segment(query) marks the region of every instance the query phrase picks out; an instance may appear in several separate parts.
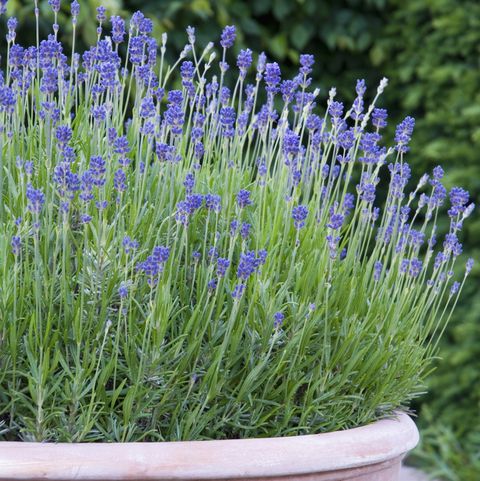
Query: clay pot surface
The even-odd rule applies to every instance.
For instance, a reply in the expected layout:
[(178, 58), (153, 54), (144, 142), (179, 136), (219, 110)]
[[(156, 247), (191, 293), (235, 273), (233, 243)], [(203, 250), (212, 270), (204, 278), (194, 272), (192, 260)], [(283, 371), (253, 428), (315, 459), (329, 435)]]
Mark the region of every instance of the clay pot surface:
[(398, 414), (397, 418), (382, 420), (366, 426), (348, 430), (322, 434), (290, 437), (226, 440), (153, 443), (57, 443), (0, 442), (0, 480), (193, 480), (250, 480), (289, 481), (293, 480), (312, 481), (398, 481), (402, 457), (417, 444), (419, 437), (415, 423), (405, 414)]

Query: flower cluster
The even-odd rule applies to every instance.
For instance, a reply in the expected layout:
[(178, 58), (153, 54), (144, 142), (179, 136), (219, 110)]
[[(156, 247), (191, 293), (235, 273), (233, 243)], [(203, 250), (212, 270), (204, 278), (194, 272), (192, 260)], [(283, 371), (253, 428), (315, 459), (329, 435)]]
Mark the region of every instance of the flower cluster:
[[(314, 57), (302, 53), (296, 76), (285, 79), (278, 64), (245, 48), (232, 56), (238, 32), (228, 25), (216, 41), (199, 48), (194, 27), (187, 28), (186, 45), (172, 67), (165, 56), (168, 37), (154, 38), (152, 22), (138, 11), (128, 23), (99, 6), (96, 13), (98, 42), (85, 52), (69, 54), (57, 37), (60, 2), (51, 0), (52, 33), (32, 47), (18, 44), (16, 19), (7, 20), (8, 65), (0, 78), (0, 131), (2, 155), (0, 226), (1, 281), (2, 291), (2, 330), (13, 330), (4, 336), (6, 373), (17, 373), (19, 379), (1, 381), (4, 393), (19, 384), (24, 399), (33, 374), (19, 378), (35, 364), (24, 362), (18, 352), (60, 353), (49, 362), (55, 375), (44, 376), (42, 382), (71, 382), (68, 374), (89, 377), (89, 387), (79, 391), (76, 377), (66, 391), (81, 404), (83, 391), (89, 405), (60, 407), (40, 420), (29, 418), (43, 409), (25, 409), (13, 423), (22, 434), (34, 426), (37, 438), (71, 431), (42, 425), (71, 417), (72, 409), (93, 416), (81, 436), (112, 430), (125, 440), (132, 431), (162, 432), (162, 437), (212, 436), (210, 414), (219, 412), (215, 421), (223, 435), (255, 433), (251, 420), (278, 427), (278, 411), (271, 406), (289, 405), (281, 424), (284, 434), (311, 425), (313, 431), (331, 427), (322, 407), (328, 388), (343, 395), (338, 410), (357, 412), (359, 394), (369, 409), (362, 419), (393, 409), (413, 396), (420, 381), (407, 376), (426, 371), (426, 345), (445, 323), (474, 264), (470, 259), (461, 273), (462, 226), (475, 207), (462, 187), (445, 188), (443, 170), (438, 166), (415, 183), (407, 159), (416, 121), (408, 116), (396, 127), (393, 146), (381, 137), (389, 115), (376, 104), (387, 83), (382, 79), (373, 105), (366, 106), (366, 82), (357, 81), (353, 105), (345, 105), (331, 88), (325, 108), (318, 105), (319, 89), (311, 89)], [(373, 387), (363, 385), (369, 371), (391, 385), (396, 394), (379, 406)], [(70, 3), (73, 27), (80, 13), (80, 2)], [(105, 414), (106, 406), (122, 406), (113, 418)], [(172, 413), (187, 410), (191, 415), (172, 420)], [(77, 365), (92, 352), (95, 358), (84, 361), (86, 375)], [(353, 362), (369, 356), (368, 369)], [(337, 378), (333, 384), (331, 373), (348, 368)], [(144, 396), (143, 386), (153, 386), (151, 395)], [(365, 351), (353, 357), (351, 346)], [(255, 415), (244, 414), (254, 404)], [(144, 409), (129, 415), (137, 405)]]

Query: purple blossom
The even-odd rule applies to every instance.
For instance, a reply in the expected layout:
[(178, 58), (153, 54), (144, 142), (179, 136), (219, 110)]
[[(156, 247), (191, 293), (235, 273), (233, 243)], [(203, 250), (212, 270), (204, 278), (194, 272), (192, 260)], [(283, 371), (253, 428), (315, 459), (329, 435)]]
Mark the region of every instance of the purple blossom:
[(409, 275), (413, 277), (417, 277), (420, 273), (422, 269), (423, 264), (422, 261), (417, 258), (413, 258), (410, 262), (409, 271)]
[(424, 242), (425, 238), (425, 233), (414, 229), (410, 229), (409, 232), (408, 240), (409, 244), (410, 245), (416, 248), (421, 246)]
[(157, 156), (160, 161), (165, 162), (165, 161), (172, 162), (175, 160), (175, 150), (174, 146), (159, 142), (157, 142), (155, 151)]
[(466, 274), (468, 274), (470, 273), (472, 269), (474, 264), (474, 260), (473, 258), (469, 258), (466, 263)]
[(39, 214), (45, 202), (45, 196), (40, 189), (36, 189), (29, 183), (26, 190), (26, 195), (28, 202), (27, 207), (29, 211), (35, 214)]
[(465, 211), (465, 207), (469, 200), (469, 192), (459, 187), (453, 187), (451, 190), (449, 195), (450, 197), (451, 208), (449, 209), (448, 214), (451, 218), (453, 218), (461, 214)]
[(337, 252), (338, 244), (340, 240), (340, 237), (332, 234), (330, 234), (325, 237), (327, 241), (331, 259), (335, 259), (337, 256)]
[(374, 265), (374, 278), (375, 282), (377, 282), (381, 279), (380, 278), (382, 272), (383, 266), (382, 262), (378, 261), (376, 261)]
[(221, 37), (220, 43), (223, 48), (227, 49), (233, 46), (234, 42), (236, 38), (236, 30), (235, 26), (231, 25), (233, 26), (226, 26), (222, 32)]
[(80, 180), (77, 174), (74, 174), (71, 170), (71, 164), (67, 162), (61, 162), (55, 166), (53, 174), (53, 178), (54, 182), (58, 185), (60, 196), (66, 196), (73, 197), (71, 194), (80, 189)]
[[(7, 22), (8, 33), (6, 37), (7, 41), (8, 42), (12, 42), (14, 41), (16, 37), (16, 33), (15, 31), (18, 24), (17, 19), (14, 17), (10, 17)], [(21, 47), (14, 45), (11, 47), (10, 54), (10, 60), (13, 65), (15, 62), (15, 55), (14, 53), (16, 49), (21, 48)]]
[(212, 261), (217, 259), (219, 256), (218, 249), (214, 246), (213, 246), (209, 248), (208, 253), (208, 258), (212, 260)]
[(124, 237), (122, 241), (122, 245), (126, 254), (128, 254), (132, 251), (136, 250), (139, 246), (139, 242), (131, 238), (130, 236), (126, 235)]
[(153, 32), (153, 23), (151, 19), (145, 17), (141, 19), (141, 20), (138, 28), (140, 33), (144, 35), (147, 35)]
[(169, 257), (169, 255), (170, 251), (168, 247), (162, 246), (157, 246), (153, 248), (152, 256), (153, 260), (158, 263), (162, 264), (166, 263)]
[(152, 255), (148, 256), (146, 260), (137, 265), (137, 269), (142, 272), (147, 276), (147, 280), (148, 284), (152, 287), (156, 285), (158, 281), (159, 275), (163, 272), (165, 263), (166, 263), (169, 257), (170, 252), (168, 247), (162, 246), (154, 247)]
[(396, 150), (402, 153), (406, 153), (409, 149), (408, 145), (411, 139), (411, 138), (415, 124), (414, 118), (408, 116), (397, 126), (395, 134)]
[(184, 112), (182, 108), (183, 96), (182, 92), (178, 90), (173, 90), (168, 93), (168, 105), (167, 110), (165, 113), (165, 118), (166, 122), (171, 128), (171, 132), (176, 135), (181, 134), (184, 121)]
[(61, 148), (64, 146), (71, 140), (72, 136), (72, 131), (70, 127), (66, 126), (58, 126), (56, 130), (56, 138)]
[(128, 285), (126, 282), (122, 282), (118, 290), (118, 293), (121, 299), (125, 299), (128, 295)]
[(298, 205), (292, 209), (292, 217), (294, 221), (294, 225), (297, 230), (302, 229), (305, 225), (305, 221), (308, 215), (308, 208), (304, 205)]
[(231, 138), (233, 137), (235, 132), (234, 125), (236, 116), (235, 109), (231, 107), (222, 107), (220, 110), (220, 123), (222, 127), (222, 133), (224, 137)]
[(123, 192), (125, 191), (127, 187), (126, 182), (126, 175), (123, 169), (119, 168), (115, 173), (114, 176), (114, 185), (115, 189), (119, 192)]
[(99, 6), (96, 10), (97, 13), (96, 18), (97, 20), (100, 24), (106, 21), (106, 8), (103, 6)]
[(362, 137), (360, 143), (360, 147), (363, 151), (363, 156), (359, 157), (360, 162), (373, 164), (378, 163), (381, 159), (382, 155), (386, 154), (386, 149), (383, 147), (381, 147), (377, 144), (381, 137), (378, 133), (375, 132), (371, 133), (365, 133)]
[(11, 242), (12, 253), (16, 256), (20, 254), (21, 250), (22, 243), (21, 241), (21, 237), (17, 235), (16, 235), (12, 237)]
[(342, 103), (336, 101), (332, 101), (328, 107), (328, 112), (331, 116), (334, 119), (338, 119), (343, 115), (343, 111), (344, 107)]
[(251, 224), (244, 222), (241, 224), (240, 234), (243, 239), (247, 239), (249, 237), (251, 226)]
[(309, 75), (312, 71), (312, 67), (315, 63), (314, 56), (310, 54), (301, 54), (299, 59), (301, 67), (300, 69), (300, 73), (305, 77)]
[(186, 201), (190, 214), (193, 214), (194, 212), (202, 207), (204, 199), (204, 196), (201, 194), (190, 194), (186, 196)]
[(48, 4), (51, 6), (52, 10), (56, 13), (58, 13), (60, 9), (60, 0), (48, 0)]
[(195, 69), (193, 62), (189, 61), (183, 61), (180, 68), (181, 77), (183, 82), (189, 82), (193, 80)]
[(230, 261), (226, 258), (218, 257), (217, 262), (217, 276), (220, 278), (224, 277), (227, 270), (230, 264)]
[(124, 37), (126, 32), (125, 31), (125, 23), (123, 19), (121, 17), (117, 16), (113, 16), (109, 19), (111, 20), (112, 28), (112, 39), (115, 44), (119, 44), (119, 43), (123, 42)]
[(448, 256), (444, 253), (439, 251), (435, 258), (434, 263), (434, 268), (437, 269), (444, 263), (448, 260)]
[(232, 237), (236, 235), (238, 228), (239, 223), (238, 222), (237, 220), (232, 220), (230, 224), (230, 236)]
[(265, 76), (266, 90), (271, 94), (276, 93), (278, 89), (278, 85), (280, 82), (281, 77), (281, 73), (279, 65), (275, 62), (271, 63), (267, 63), (265, 67)]
[(370, 183), (363, 183), (363, 182), (357, 186), (357, 190), (359, 193), (362, 200), (370, 204), (374, 202), (376, 197), (376, 189), (374, 184)]
[(94, 183), (94, 178), (92, 173), (90, 170), (86, 170), (81, 176), (80, 182), (80, 186), (81, 192), (79, 196), (82, 201), (86, 202), (92, 201), (94, 197), (92, 192)]
[(100, 156), (91, 156), (90, 162), (89, 169), (93, 177), (93, 184), (97, 186), (102, 186), (105, 184), (106, 164), (105, 160)]
[(459, 256), (462, 252), (463, 248), (462, 244), (459, 241), (455, 233), (450, 233), (445, 236), (445, 239), (443, 245), (444, 248), (447, 253), (451, 252), (455, 257)]
[(141, 118), (145, 118), (143, 119), (154, 117), (156, 113), (156, 110), (152, 95), (147, 95), (146, 97), (142, 99), (140, 107), (140, 111), (139, 113)]
[(404, 190), (410, 178), (411, 173), (411, 169), (407, 163), (402, 163), (398, 162), (394, 164), (389, 164), (388, 168), (389, 168), (391, 175), (390, 189), (391, 193), (395, 198), (402, 199), (404, 196)]
[(192, 44), (194, 44), (196, 40), (195, 32), (195, 28), (190, 26), (187, 26), (186, 30), (189, 42)]
[(237, 270), (237, 277), (242, 280), (245, 281), (253, 274), (258, 271), (261, 265), (265, 263), (267, 254), (265, 250), (258, 251), (258, 253), (252, 250), (240, 254), (240, 259)]
[(212, 194), (206, 194), (205, 197), (205, 205), (207, 209), (216, 212), (214, 213), (219, 213), (221, 209), (221, 197), (220, 195)]
[(452, 296), (455, 295), (459, 291), (460, 285), (460, 283), (456, 281), (452, 284), (450, 291), (450, 295)]
[(237, 283), (232, 293), (232, 297), (237, 300), (241, 299), (242, 296), (245, 290), (246, 286), (244, 283)]
[(252, 204), (252, 202), (250, 198), (251, 192), (243, 189), (238, 192), (237, 197), (237, 203), (240, 208), (244, 208), (247, 206)]
[(402, 259), (401, 263), (400, 264), (400, 273), (404, 274), (405, 273), (406, 273), (410, 263), (410, 260), (408, 259)]
[(386, 109), (376, 108), (375, 107), (372, 113), (372, 124), (379, 129), (383, 128), (387, 126), (387, 122), (386, 121), (388, 117), (388, 114)]
[(447, 195), (446, 188), (434, 177), (430, 182), (433, 187), (433, 191), (431, 196), (429, 200), (429, 209), (433, 209), (442, 205), (443, 205), (445, 199)]
[(186, 227), (189, 223), (189, 219), (192, 214), (203, 205), (203, 195), (197, 194), (191, 194), (187, 195), (186, 199), (177, 203), (175, 216), (176, 220)]
[(289, 129), (288, 128), (285, 132), (283, 146), (283, 152), (286, 157), (293, 157), (299, 154), (300, 146), (300, 138), (298, 134)]
[(80, 11), (80, 5), (78, 1), (77, 0), (73, 0), (71, 3), (71, 9), (72, 19), (73, 23), (75, 23)]
[(355, 206), (355, 197), (354, 195), (350, 193), (346, 193), (344, 198), (343, 207), (344, 214), (346, 217)]
[(297, 90), (299, 85), (296, 81), (289, 80), (285, 80), (281, 82), (280, 90), (283, 99), (285, 103), (289, 103), (295, 98), (295, 94)]
[[(355, 134), (353, 129), (347, 129), (347, 130), (340, 132), (337, 138), (337, 139), (339, 146), (345, 150), (350, 150), (355, 144)], [(347, 157), (340, 160), (344, 161), (348, 161)]]
[(239, 68), (241, 77), (245, 78), (247, 70), (249, 69), (252, 63), (252, 51), (248, 48), (239, 52), (237, 59), (237, 67)]
[(337, 213), (331, 212), (330, 218), (328, 224), (327, 222), (327, 227), (331, 229), (336, 230), (340, 229), (343, 224), (344, 219), (344, 215)]
[(275, 329), (279, 329), (283, 323), (285, 317), (283, 313), (281, 312), (276, 312), (273, 317), (274, 317), (274, 327)]
[(127, 138), (123, 134), (122, 136), (115, 139), (114, 146), (114, 150), (113, 150), (116, 154), (125, 155), (130, 151), (130, 149)]
[(194, 186), (195, 186), (195, 179), (194, 174), (190, 173), (187, 173), (186, 177), (183, 183), (184, 187), (185, 187), (187, 194), (192, 194)]
[(438, 181), (442, 179), (444, 175), (444, 171), (441, 166), (436, 166), (433, 170), (433, 178)]

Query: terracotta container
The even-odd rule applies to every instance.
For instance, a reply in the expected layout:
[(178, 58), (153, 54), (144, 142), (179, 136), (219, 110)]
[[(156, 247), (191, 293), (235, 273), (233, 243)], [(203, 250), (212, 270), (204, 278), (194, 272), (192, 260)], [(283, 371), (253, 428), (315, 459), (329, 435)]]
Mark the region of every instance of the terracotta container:
[(292, 437), (217, 441), (205, 441), (150, 443), (61, 444), (6, 442), (0, 443), (0, 480), (8, 480), (205, 480), (246, 479), (250, 480), (361, 481), (398, 481), (402, 457), (418, 443), (418, 432), (412, 420), (406, 414), (399, 414), (396, 419), (383, 420), (364, 427), (330, 433)]

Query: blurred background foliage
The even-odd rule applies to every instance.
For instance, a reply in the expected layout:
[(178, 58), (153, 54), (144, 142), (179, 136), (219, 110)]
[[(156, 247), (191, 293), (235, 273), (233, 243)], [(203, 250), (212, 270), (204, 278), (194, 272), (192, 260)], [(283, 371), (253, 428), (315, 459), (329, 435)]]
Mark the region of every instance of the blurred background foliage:
[[(109, 14), (127, 14), (140, 9), (154, 20), (156, 36), (168, 31), (170, 54), (178, 54), (186, 41), (185, 29), (189, 24), (196, 27), (198, 41), (202, 44), (217, 39), (224, 25), (235, 24), (238, 28), (237, 49), (247, 46), (258, 52), (264, 50), (270, 59), (278, 60), (285, 74), (294, 74), (300, 53), (312, 53), (316, 56), (315, 81), (325, 94), (331, 86), (336, 86), (340, 96), (347, 101), (353, 100), (355, 79), (365, 78), (373, 93), (380, 77), (389, 76), (390, 84), (381, 103), (389, 109), (391, 136), (395, 124), (408, 114), (417, 118), (414, 140), (409, 158), (417, 176), (439, 163), (445, 167), (448, 187), (459, 184), (468, 187), (476, 204), (480, 203), (480, 3), (476, 0), (243, 0), (104, 0)], [(429, 392), (417, 405), (424, 440), (413, 458), (414, 462), (449, 481), (478, 481), (480, 477), (480, 268), (480, 217), (478, 210), (469, 221), (464, 234), (465, 251), (476, 259), (477, 265), (462, 297), (461, 303), (447, 331), (440, 353), (441, 360), (430, 379)], [(33, 0), (9, 0), (7, 13), (19, 19), (18, 42), (25, 44), (34, 44)], [(96, 0), (80, 0), (81, 12), (78, 24), (79, 50), (96, 41), (95, 7), (100, 3)], [(71, 27), (68, 22), (69, 2), (63, 0), (61, 24), (62, 41), (71, 43)], [(46, 36), (51, 29), (52, 15), (46, 0), (40, 0), (42, 34)], [(2, 21), (0, 34), (5, 35), (5, 25)], [(4, 56), (4, 41), (0, 53)]]

